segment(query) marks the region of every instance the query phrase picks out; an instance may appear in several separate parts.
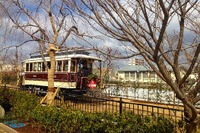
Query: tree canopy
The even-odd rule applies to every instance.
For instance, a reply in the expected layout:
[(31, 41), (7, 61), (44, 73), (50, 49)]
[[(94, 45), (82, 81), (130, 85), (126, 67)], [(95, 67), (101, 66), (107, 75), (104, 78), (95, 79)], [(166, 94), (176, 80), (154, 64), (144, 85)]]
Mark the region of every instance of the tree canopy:
[[(199, 111), (196, 106), (200, 99), (200, 78), (199, 68), (200, 60), (199, 56), (200, 52), (199, 20), (198, 16), (200, 15), (200, 2), (197, 0), (154, 0), (156, 1), (148, 0), (78, 0), (80, 1), (73, 0), (66, 1), (76, 13), (89, 23), (91, 27), (96, 28), (97, 24), (100, 28), (99, 32), (127, 44), (134, 53), (139, 53), (162, 80), (166, 82), (176, 94), (177, 97), (183, 102), (185, 109), (185, 114), (186, 122), (195, 125), (200, 122), (200, 118), (198, 116)], [(190, 79), (191, 74), (196, 75), (196, 80), (190, 85), (186, 84)], [(188, 127), (188, 132), (194, 131), (189, 127)], [(173, 76), (170, 74), (173, 73)]]

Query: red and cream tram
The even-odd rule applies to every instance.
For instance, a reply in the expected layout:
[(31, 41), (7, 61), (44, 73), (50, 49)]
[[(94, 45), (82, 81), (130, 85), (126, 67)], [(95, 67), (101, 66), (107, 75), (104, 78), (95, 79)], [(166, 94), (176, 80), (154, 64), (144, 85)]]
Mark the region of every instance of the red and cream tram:
[[(54, 84), (55, 88), (60, 87), (58, 88), (71, 90), (72, 89), (80, 89), (95, 88), (100, 81), (95, 78), (92, 80), (88, 80), (88, 76), (91, 76), (95, 67), (94, 64), (96, 64), (101, 65), (101, 61), (100, 59), (90, 55), (90, 53), (84, 50), (70, 50), (66, 51), (60, 51), (56, 53), (56, 67), (54, 79)], [(44, 61), (40, 54), (31, 54), (29, 59), (25, 60), (23, 63), (23, 67), (24, 71), (22, 75), (22, 86), (26, 88), (37, 88), (40, 90), (46, 90), (48, 85), (48, 73), (46, 67), (45, 69)], [(44, 54), (44, 58), (47, 63), (47, 66), (51, 65), (50, 64), (50, 58), (46, 55), (48, 54)], [(101, 71), (99, 71), (98, 74), (101, 75)]]

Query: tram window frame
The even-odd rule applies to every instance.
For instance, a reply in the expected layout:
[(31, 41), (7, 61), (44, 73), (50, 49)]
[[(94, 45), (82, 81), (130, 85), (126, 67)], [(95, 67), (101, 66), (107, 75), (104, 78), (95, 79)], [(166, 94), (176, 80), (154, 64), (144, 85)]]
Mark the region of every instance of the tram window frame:
[(46, 71), (45, 65), (43, 61), (42, 64), (42, 71)]
[(29, 71), (29, 63), (26, 63), (26, 71)]
[(50, 61), (47, 61), (47, 64), (48, 68), (46, 69), (50, 69), (51, 68), (51, 64)]
[(57, 69), (55, 70), (60, 71), (62, 71), (62, 61), (57, 61), (56, 65), (57, 63), (57, 68), (56, 66)]
[(38, 64), (37, 70), (40, 71), (41, 71), (42, 67), (42, 66), (41, 62), (36, 63)]
[(71, 59), (71, 63), (70, 70), (72, 72), (76, 72), (77, 65), (77, 61), (73, 59), (72, 61)]
[(28, 71), (33, 71), (33, 63), (30, 63), (30, 70)]
[(68, 63), (69, 65), (68, 61), (69, 60), (63, 60), (63, 71), (68, 71)]
[(33, 71), (37, 71), (38, 67), (38, 63), (36, 62), (34, 62), (33, 65)]

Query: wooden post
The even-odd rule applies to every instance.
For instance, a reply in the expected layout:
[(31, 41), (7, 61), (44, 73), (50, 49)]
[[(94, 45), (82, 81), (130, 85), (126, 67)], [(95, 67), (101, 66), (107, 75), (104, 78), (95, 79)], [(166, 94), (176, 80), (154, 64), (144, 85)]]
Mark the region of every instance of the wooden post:
[[(60, 88), (57, 88), (53, 95), (51, 100), (49, 101), (47, 101), (47, 103), (48, 105), (52, 105), (55, 98), (57, 94), (60, 90)], [(45, 102), (45, 100), (48, 100), (47, 99), (48, 91), (44, 98), (40, 101), (40, 105), (41, 104)]]

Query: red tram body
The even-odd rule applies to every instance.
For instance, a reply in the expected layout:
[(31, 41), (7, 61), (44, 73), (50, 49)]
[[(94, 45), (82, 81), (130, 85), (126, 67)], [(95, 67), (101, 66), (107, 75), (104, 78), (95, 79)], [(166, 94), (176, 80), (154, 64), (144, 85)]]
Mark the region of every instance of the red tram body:
[[(92, 88), (90, 89), (96, 88), (97, 85), (100, 81), (95, 78), (96, 79), (88, 79), (88, 76), (93, 73), (94, 66), (94, 62), (99, 65), (101, 65), (101, 61), (99, 58), (89, 55), (90, 53), (84, 50), (70, 50), (66, 51), (61, 51), (56, 53), (56, 68), (54, 78), (54, 87), (57, 88), (65, 89), (69, 90), (76, 89), (81, 89), (79, 90), (85, 89)], [(44, 54), (44, 59), (43, 59), (40, 54), (31, 54), (30, 58), (24, 61), (23, 62), (23, 67), (24, 71), (22, 74), (22, 84), (24, 87), (32, 89), (33, 88), (43, 89), (47, 89), (48, 83), (48, 75), (47, 68), (45, 68), (44, 61), (45, 60), (48, 67), (50, 64), (50, 58), (46, 55), (48, 54)], [(87, 69), (87, 73), (84, 73), (84, 67), (85, 65)], [(101, 75), (101, 71), (99, 71), (98, 74)]]

